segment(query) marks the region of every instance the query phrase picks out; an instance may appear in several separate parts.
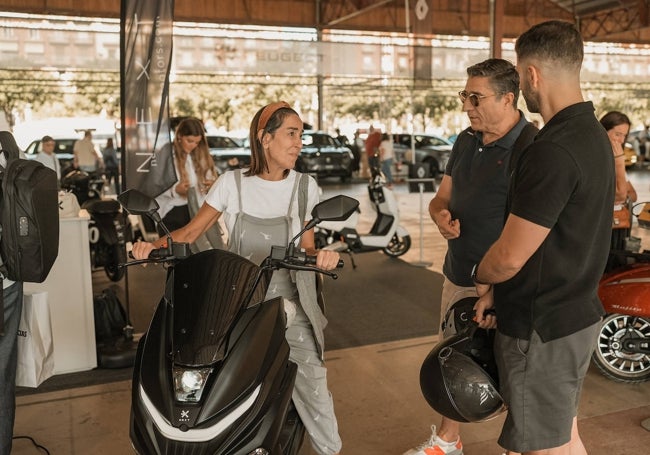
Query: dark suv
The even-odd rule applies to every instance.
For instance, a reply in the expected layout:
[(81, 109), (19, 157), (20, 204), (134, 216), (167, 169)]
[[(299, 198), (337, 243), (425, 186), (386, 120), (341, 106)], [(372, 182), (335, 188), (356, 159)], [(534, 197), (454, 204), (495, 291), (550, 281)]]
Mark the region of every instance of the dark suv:
[(424, 162), (429, 164), (430, 172), (430, 177), (434, 178), (444, 173), (453, 145), (450, 141), (437, 135), (420, 133), (412, 134), (402, 133), (404, 134), (394, 134), (393, 136), (395, 159), (399, 162), (412, 162), (411, 151), (411, 141), (414, 140), (414, 144), (416, 163)]
[(353, 155), (349, 148), (343, 146), (332, 136), (324, 132), (318, 131), (304, 131), (302, 137), (303, 146), (295, 167), (297, 171), (305, 173), (317, 174), (318, 178), (329, 177), (340, 177), (342, 182), (348, 181), (352, 178)]
[(233, 169), (243, 167), (249, 167), (251, 156), (250, 148), (243, 147), (232, 138), (227, 136), (207, 133), (206, 136), (210, 153), (218, 169), (220, 174), (222, 174), (229, 169)]

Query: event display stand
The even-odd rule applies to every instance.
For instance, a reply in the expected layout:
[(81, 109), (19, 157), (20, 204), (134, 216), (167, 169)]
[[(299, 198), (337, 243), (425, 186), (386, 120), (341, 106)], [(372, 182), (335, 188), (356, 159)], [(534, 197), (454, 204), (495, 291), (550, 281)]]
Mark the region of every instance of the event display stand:
[(85, 210), (81, 210), (78, 217), (60, 218), (59, 254), (46, 280), (42, 283), (24, 283), (24, 294), (47, 291), (50, 310), (54, 350), (54, 374), (59, 374), (90, 370), (97, 366), (94, 320), (93, 299), (88, 231), (89, 214)]

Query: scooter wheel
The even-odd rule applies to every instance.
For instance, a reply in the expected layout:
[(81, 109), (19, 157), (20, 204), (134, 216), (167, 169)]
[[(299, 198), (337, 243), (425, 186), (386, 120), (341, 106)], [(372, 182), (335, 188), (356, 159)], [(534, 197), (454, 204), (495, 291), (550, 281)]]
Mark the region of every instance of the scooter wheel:
[(105, 272), (110, 280), (115, 282), (120, 281), (123, 277), (125, 273), (125, 267), (117, 267), (121, 263), (126, 263), (126, 255), (125, 250), (123, 245), (115, 245), (112, 249), (110, 258), (108, 262), (104, 267)]
[(650, 320), (646, 318), (620, 314), (611, 314), (606, 317), (602, 323), (599, 334), (597, 345), (592, 358), (599, 370), (607, 377), (616, 381), (630, 383), (638, 383), (650, 380), (650, 354), (630, 351), (625, 346), (626, 340), (635, 339), (650, 340)]
[(383, 249), (384, 253), (392, 257), (396, 257), (400, 256), (404, 254), (410, 249), (411, 245), (411, 240), (409, 235), (401, 237), (396, 233), (391, 239), (387, 247)]

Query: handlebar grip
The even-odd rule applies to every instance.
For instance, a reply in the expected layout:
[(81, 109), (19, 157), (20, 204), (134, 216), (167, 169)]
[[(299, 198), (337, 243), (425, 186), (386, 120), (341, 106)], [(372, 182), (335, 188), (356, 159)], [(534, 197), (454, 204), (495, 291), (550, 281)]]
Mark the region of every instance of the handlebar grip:
[(160, 249), (155, 249), (150, 252), (148, 258), (151, 259), (157, 259), (164, 258), (168, 256), (168, 252), (167, 248), (158, 248)]
[[(306, 256), (305, 259), (305, 264), (308, 265), (316, 265), (316, 260), (317, 256)], [(344, 261), (341, 259), (339, 259), (338, 264), (337, 262), (336, 268), (340, 268), (344, 267)]]

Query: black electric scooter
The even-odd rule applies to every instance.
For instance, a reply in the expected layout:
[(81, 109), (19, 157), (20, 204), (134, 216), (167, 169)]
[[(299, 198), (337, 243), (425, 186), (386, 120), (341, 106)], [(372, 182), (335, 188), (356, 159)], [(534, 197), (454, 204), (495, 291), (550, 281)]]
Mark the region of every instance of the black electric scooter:
[(281, 298), (264, 301), (272, 271), (280, 269), (319, 271), (336, 279), (336, 274), (315, 268), (315, 260), (294, 246), (296, 240), (322, 220), (344, 220), (356, 210), (359, 202), (346, 196), (338, 196), (315, 205), (312, 219), (287, 247), (273, 246), (268, 258), (259, 266), (236, 254), (217, 249), (191, 254), (189, 244), (173, 242), (157, 211), (158, 205), (154, 200), (135, 190), (128, 190), (117, 198), (130, 214), (151, 216), (167, 233), (167, 247), (152, 251), (148, 259), (130, 261), (127, 265), (151, 262), (162, 263), (169, 267), (164, 295), (155, 311), (149, 327), (139, 343), (133, 372), (130, 436), (134, 449), (141, 454), (157, 454), (284, 455), (297, 453), (304, 437), (304, 428), (291, 404), (291, 398), (297, 367), (289, 359), (289, 347), (285, 337), (286, 318)]
[(118, 265), (126, 261), (125, 243), (130, 230), (128, 219), (120, 209), (120, 204), (115, 200), (102, 198), (104, 180), (101, 176), (77, 170), (73, 170), (63, 177), (61, 185), (62, 189), (70, 191), (76, 196), (81, 208), (86, 209), (90, 216), (89, 227), (89, 236), (91, 260), (91, 264), (94, 270), (103, 268), (110, 281), (118, 282), (123, 278), (125, 270)]

